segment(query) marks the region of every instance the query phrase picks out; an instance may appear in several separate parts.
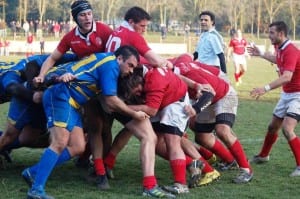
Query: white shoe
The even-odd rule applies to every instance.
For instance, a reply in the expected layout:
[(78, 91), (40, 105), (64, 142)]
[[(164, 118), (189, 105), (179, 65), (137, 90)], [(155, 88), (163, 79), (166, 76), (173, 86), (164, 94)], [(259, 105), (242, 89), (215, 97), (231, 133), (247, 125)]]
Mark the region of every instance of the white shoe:
[(260, 155), (257, 155), (253, 156), (253, 157), (250, 161), (250, 163), (254, 163), (258, 164), (265, 163), (269, 161), (269, 156), (264, 157), (258, 156)]
[(290, 177), (296, 177), (300, 176), (300, 166), (297, 166), (295, 170), (290, 174)]

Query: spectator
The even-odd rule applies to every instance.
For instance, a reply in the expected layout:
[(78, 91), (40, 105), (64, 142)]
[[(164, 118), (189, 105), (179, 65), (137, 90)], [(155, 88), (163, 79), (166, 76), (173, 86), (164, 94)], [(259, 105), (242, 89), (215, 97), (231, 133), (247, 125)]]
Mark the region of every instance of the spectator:
[(33, 43), (34, 37), (32, 33), (30, 32), (29, 31), (27, 36), (26, 43), (26, 57), (28, 57), (32, 55), (33, 55)]
[(2, 36), (0, 39), (0, 56), (4, 56), (4, 42)]
[(23, 24), (23, 26), (22, 26), (25, 33), (25, 37), (27, 37), (29, 32), (30, 27), (28, 22), (26, 20)]
[(5, 56), (9, 56), (10, 52), (9, 46), (10, 48), (10, 42), (7, 40), (5, 40), (4, 43), (4, 52)]
[(44, 48), (45, 42), (43, 37), (41, 37), (40, 42), (40, 54), (44, 54), (45, 53)]
[(167, 29), (165, 24), (161, 24), (161, 36), (163, 40), (166, 39)]

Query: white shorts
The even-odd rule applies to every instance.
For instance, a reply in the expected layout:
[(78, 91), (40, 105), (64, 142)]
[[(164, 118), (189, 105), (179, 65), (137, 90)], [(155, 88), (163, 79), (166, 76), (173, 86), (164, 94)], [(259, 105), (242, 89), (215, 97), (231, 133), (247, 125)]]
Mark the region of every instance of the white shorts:
[(223, 113), (228, 113), (236, 115), (237, 111), (238, 103), (238, 97), (236, 91), (232, 88), (234, 87), (230, 86), (229, 90), (225, 96), (217, 102), (211, 105), (203, 111), (198, 114), (197, 114), (195, 122), (202, 124), (208, 124), (215, 123), (216, 121), (216, 116)]
[(273, 114), (280, 118), (284, 118), (285, 117), (287, 113), (291, 113), (295, 114), (300, 115), (300, 92), (290, 93), (281, 92), (281, 96), (275, 108), (274, 109)]
[(240, 55), (238, 54), (233, 53), (233, 62), (236, 64), (242, 65), (246, 65), (246, 59), (245, 54)]
[(184, 98), (181, 103), (181, 101), (177, 101), (167, 106), (158, 112), (155, 116), (150, 119), (152, 123), (153, 122), (159, 122), (161, 123), (169, 126), (176, 127), (183, 133), (186, 129), (187, 127), (187, 123), (189, 119), (188, 115), (185, 113), (184, 108), (187, 105), (189, 105), (189, 98), (187, 93)]

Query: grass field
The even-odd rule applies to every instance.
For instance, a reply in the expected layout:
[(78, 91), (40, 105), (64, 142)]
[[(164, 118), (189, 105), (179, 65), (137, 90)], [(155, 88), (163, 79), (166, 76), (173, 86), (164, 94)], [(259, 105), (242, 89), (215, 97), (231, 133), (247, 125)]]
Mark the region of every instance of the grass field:
[[(236, 175), (237, 171), (228, 171), (223, 173), (220, 180), (208, 186), (191, 189), (189, 194), (178, 198), (196, 198), (230, 199), (235, 198), (243, 199), (250, 198), (257, 199), (274, 198), (279, 199), (283, 198), (288, 199), (299, 198), (300, 193), (299, 184), (300, 178), (290, 178), (289, 175), (295, 167), (295, 162), (286, 140), (281, 134), (279, 139), (272, 151), (271, 156), (271, 161), (263, 165), (252, 165), (254, 170), (254, 178), (249, 184), (241, 185), (232, 184), (231, 179)], [(56, 169), (50, 177), (46, 189), (48, 193), (60, 199), (75, 198), (73, 199), (118, 198), (142, 198), (141, 193), (141, 185), (142, 175), (138, 155), (139, 144), (136, 139), (132, 139), (118, 157), (116, 167), (114, 171), (116, 179), (110, 180), (111, 190), (103, 192), (97, 190), (95, 186), (86, 182), (84, 178), (86, 171), (76, 168), (72, 161)], [(249, 97), (249, 91), (256, 86), (261, 86), (266, 84), (276, 77), (273, 67), (267, 62), (257, 58), (253, 58), (248, 61), (249, 69), (243, 80), (243, 84), (236, 88), (240, 97), (240, 101), (237, 118), (234, 128), (234, 130), (240, 139), (249, 158), (258, 152), (260, 148), (265, 134), (266, 128), (271, 117), (272, 110), (278, 98), (280, 90), (278, 89), (267, 94), (257, 101)], [(43, 150), (37, 149), (21, 148), (12, 152), (13, 164), (7, 164), (7, 168), (0, 170), (0, 199), (17, 199), (26, 197), (26, 192), (28, 188), (22, 180), (20, 173), (24, 168), (37, 162)], [(172, 180), (171, 173), (167, 162), (158, 157), (156, 158), (156, 174), (160, 184), (171, 184)], [(8, 104), (0, 104), (0, 129), (4, 129), (6, 115)], [(228, 62), (229, 78), (234, 79), (232, 74), (233, 68), (232, 63)], [(121, 127), (116, 122), (113, 131), (115, 135)], [(1, 58), (1, 61), (10, 59), (11, 58)], [(189, 132), (191, 139), (192, 134)]]

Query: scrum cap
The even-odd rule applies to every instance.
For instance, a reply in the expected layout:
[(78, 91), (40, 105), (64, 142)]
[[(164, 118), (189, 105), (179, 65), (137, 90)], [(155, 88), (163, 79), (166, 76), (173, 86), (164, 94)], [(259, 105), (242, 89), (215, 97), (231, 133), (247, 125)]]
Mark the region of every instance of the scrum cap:
[(88, 10), (92, 10), (92, 8), (89, 2), (85, 0), (78, 0), (74, 2), (71, 6), (71, 12), (74, 20), (77, 24), (77, 17), (80, 12)]

